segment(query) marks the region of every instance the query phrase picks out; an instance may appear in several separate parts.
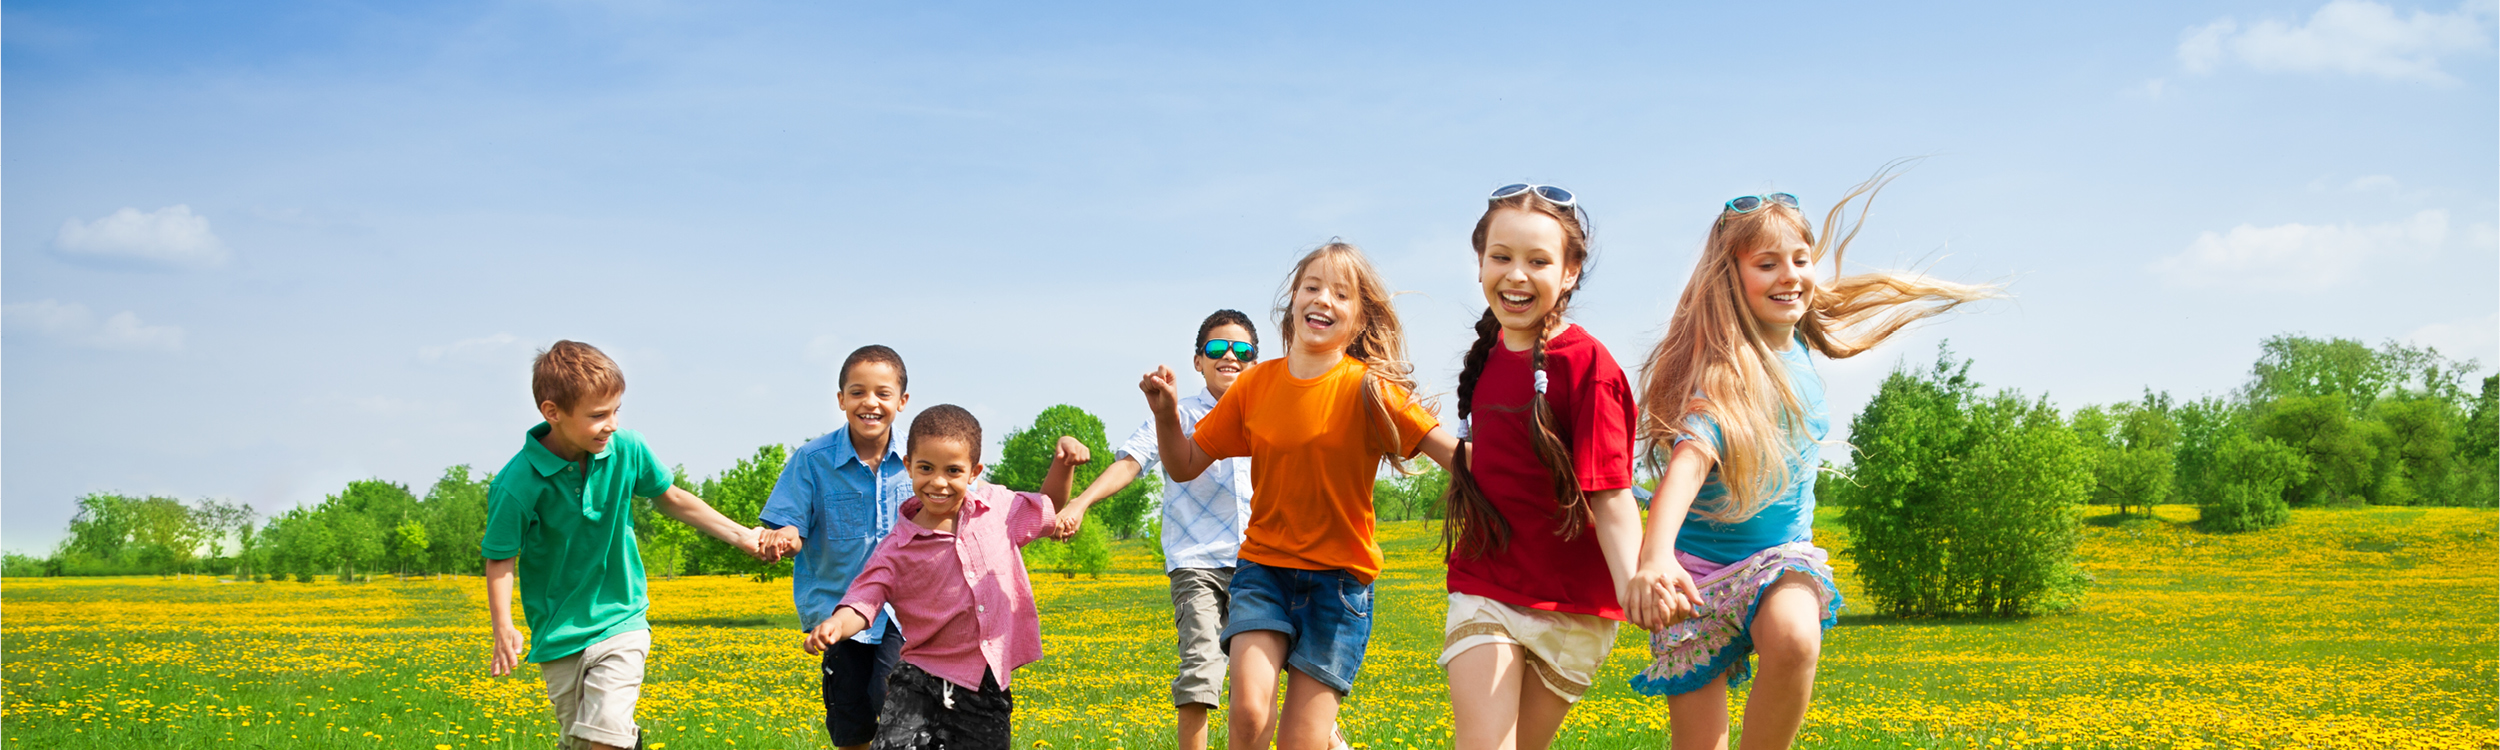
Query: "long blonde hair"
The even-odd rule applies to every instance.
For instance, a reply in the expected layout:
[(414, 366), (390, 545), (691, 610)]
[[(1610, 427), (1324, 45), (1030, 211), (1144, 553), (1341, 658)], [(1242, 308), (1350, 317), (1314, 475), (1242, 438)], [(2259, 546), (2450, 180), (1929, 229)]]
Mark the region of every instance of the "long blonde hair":
[[(1820, 238), (1798, 210), (1772, 201), (1749, 213), (1722, 210), (1669, 323), (1667, 333), (1645, 361), (1641, 377), (1642, 431), (1653, 468), (1664, 460), (1673, 439), (1692, 438), (1713, 458), (1727, 494), (1722, 502), (1694, 510), (1701, 518), (1727, 524), (1748, 519), (1792, 486), (1805, 432), (1805, 407), (1779, 356), (1755, 325), (1743, 291), (1742, 262), (1751, 252), (1792, 232), (1809, 244), (1814, 264), (1829, 256), (1834, 266), (1830, 283), (1808, 277), (1807, 311), (1795, 328), (1806, 345), (1832, 359), (1846, 359), (1868, 350), (1914, 322), (1939, 315), (1963, 303), (2000, 296), (1995, 286), (1958, 284), (1891, 270), (1842, 276), (1841, 260), (1878, 192), (1897, 176), (1906, 162), (1895, 161), (1846, 193), (1830, 209)], [(1716, 424), (1724, 443), (1717, 446), (1685, 424), (1695, 414)], [(1842, 229), (1850, 203), (1862, 198), (1857, 221)]]
[(1364, 363), (1367, 370), (1361, 392), (1373, 445), (1400, 473), (1408, 473), (1401, 450), (1405, 442), (1381, 386), (1396, 385), (1412, 402), (1415, 390), (1412, 365), (1407, 361), (1402, 326), (1391, 304), (1392, 295), (1379, 273), (1358, 248), (1337, 238), (1302, 256), (1280, 290), (1274, 310), (1288, 351), (1294, 345), (1299, 327), (1291, 322), (1294, 291), (1305, 271), (1323, 260), (1350, 277), (1364, 324), (1349, 340), (1344, 354)]

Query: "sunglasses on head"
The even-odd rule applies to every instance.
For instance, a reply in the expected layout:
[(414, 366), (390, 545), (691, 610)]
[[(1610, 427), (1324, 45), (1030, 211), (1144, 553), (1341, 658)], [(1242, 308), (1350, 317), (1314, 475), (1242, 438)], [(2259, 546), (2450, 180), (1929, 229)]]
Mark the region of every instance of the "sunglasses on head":
[(1764, 195), (1742, 196), (1727, 201), (1725, 205), (1727, 209), (1741, 214), (1751, 212), (1771, 203), (1775, 203), (1795, 209), (1800, 205), (1798, 199), (1787, 193), (1782, 192)]
[(1521, 183), (1504, 186), (1493, 191), (1487, 201), (1499, 201), (1532, 191), (1539, 197), (1557, 206), (1569, 207), (1574, 205), (1575, 197), (1571, 192), (1562, 188), (1548, 185), (1536, 185)]
[(1209, 339), (1201, 345), (1198, 354), (1210, 360), (1220, 359), (1229, 351), (1238, 362), (1249, 363), (1257, 360), (1257, 347), (1254, 343), (1221, 339)]

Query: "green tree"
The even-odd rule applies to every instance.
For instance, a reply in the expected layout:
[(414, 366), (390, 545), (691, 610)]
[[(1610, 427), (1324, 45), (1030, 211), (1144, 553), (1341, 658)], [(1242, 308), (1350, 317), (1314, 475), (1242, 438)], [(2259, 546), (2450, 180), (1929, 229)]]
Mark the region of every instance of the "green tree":
[(413, 518), (405, 518), (389, 531), (387, 547), (393, 563), (401, 575), (408, 574), (426, 561), (430, 542), (425, 525)]
[(2131, 506), (2149, 515), (2153, 506), (2171, 501), (2175, 493), (2176, 466), (2180, 437), (2179, 425), (2173, 416), (2173, 403), (2168, 395), (2148, 390), (2141, 401), (2114, 406), (2115, 440), (2106, 470), (2098, 472), (2098, 482), (2108, 489), (2123, 514)]
[[(683, 574), (693, 574), (701, 571), (692, 566), (691, 551), (702, 543), (701, 534), (691, 527), (658, 513), (649, 498), (636, 498), (634, 502), (637, 542), (646, 565), (646, 574), (655, 574), (671, 578)], [(682, 464), (673, 468), (673, 486), (699, 496), (704, 496), (700, 486), (690, 479)]]
[(2371, 431), (2377, 456), (2371, 497), (2375, 503), (2390, 505), (2453, 504), (2452, 494), (2459, 467), (2455, 462), (2456, 437), (2463, 420), (2450, 401), (2423, 395), (2410, 394), (2378, 400), (2371, 414), (2381, 428)]
[(1450, 481), (1448, 473), (1436, 464), (1428, 464), (1422, 471), (1409, 475), (1393, 475), (1376, 479), (1373, 499), (1376, 517), (1386, 520), (1438, 519), (1442, 517), (1442, 501)]
[(449, 466), (429, 489), (420, 504), (424, 510), (415, 517), (424, 525), (428, 541), (425, 570), (438, 573), (476, 573), (481, 571), (483, 534), (486, 524), (489, 492), (493, 478), (492, 474), (477, 474), (469, 465)]
[[(1102, 420), (1073, 405), (1060, 404), (1043, 409), (1029, 425), (1010, 431), (1003, 441), (999, 456), (989, 469), (989, 480), (1016, 491), (1037, 492), (1046, 476), (1060, 436), (1071, 436), (1086, 446), (1093, 460), (1073, 472), (1071, 487), (1086, 487), (1111, 461)], [(1124, 537), (1133, 536), (1143, 517), (1142, 511), (1124, 510), (1121, 519), (1104, 512), (1099, 523), (1085, 523), (1076, 537), (1064, 542), (1045, 539), (1030, 543), (1022, 550), (1028, 569), (1054, 570), (1070, 576), (1080, 573), (1098, 576), (1108, 565), (1108, 548), (1097, 527), (1115, 527), (1125, 522), (1126, 529), (1112, 528)], [(1143, 490), (1134, 483), (1123, 494)], [(1108, 508), (1088, 512), (1100, 513)]]
[(2349, 398), (2340, 392), (2320, 395), (2285, 395), (2259, 407), (2253, 436), (2274, 439), (2303, 453), (2312, 469), (2306, 480), (2290, 487), (2288, 499), (2297, 504), (2313, 505), (2366, 502), (2377, 453), (2375, 434), (2384, 429), (2379, 423), (2357, 419), (2347, 405)]
[[(788, 456), (787, 448), (778, 444), (760, 446), (752, 457), (737, 461), (732, 468), (702, 485), (707, 492), (701, 495), (715, 510), (741, 523), (754, 524), (776, 483)], [(790, 575), (793, 563), (788, 560), (770, 564), (755, 560), (727, 544), (697, 543), (689, 551), (688, 558), (707, 572), (742, 574), (760, 582)], [(700, 533), (688, 528), (687, 537), (700, 537)], [(664, 524), (685, 525), (669, 518)]]
[(1854, 486), (1839, 496), (1847, 500), (1841, 517), (1852, 541), (1846, 553), (1855, 561), (1866, 592), (1880, 610), (1903, 615), (1982, 614), (2015, 615), (2069, 606), (2080, 593), (2081, 578), (2072, 561), (2079, 534), (2079, 508), (2095, 483), (2081, 439), (2046, 400), (2029, 401), (2010, 391), (1983, 398), (1968, 374), (1970, 364), (1940, 347), (1937, 363), (1924, 372), (1894, 371), (1851, 425), (1858, 448)]
[(2279, 525), (2289, 520), (2290, 510), (2285, 501), (2285, 489), (2302, 481), (2308, 473), (2308, 460), (2299, 450), (2274, 439), (2255, 436), (2234, 429), (2221, 437), (2215, 450), (2211, 471), (2214, 490), (2200, 505), (2200, 526), (2210, 531), (2229, 532), (2261, 529)]
[(2500, 374), (2482, 379), (2478, 396), (2471, 401), (2468, 417), (2458, 435), (2455, 454), (2460, 469), (2454, 494), (2456, 504), (2475, 507), (2492, 507), (2500, 502), (2500, 418)]
[(2226, 434), (2239, 428), (2243, 411), (2231, 403), (2217, 397), (2207, 397), (2180, 405), (2173, 412), (2174, 421), (2179, 430), (2174, 487), (2179, 498), (2188, 503), (2201, 504), (2208, 502), (2216, 490), (2211, 473), (2215, 452)]
[(342, 582), (351, 580), (360, 572), (379, 569), (386, 564), (385, 529), (371, 516), (342, 509), (331, 509), (318, 514), (329, 527), (336, 541), (333, 558), (328, 562), (340, 572)]
[(190, 508), (179, 500), (168, 497), (151, 497), (131, 502), (125, 507), (132, 515), (130, 543), (137, 555), (138, 561), (148, 571), (163, 575), (183, 572), (193, 560), (206, 534)]
[(2285, 397), (2308, 397), (2343, 396), (2342, 404), (2355, 417), (2365, 413), (2371, 401), (2395, 383), (2400, 374), (2391, 370), (2388, 360), (2359, 341), (2348, 339), (2317, 340), (2295, 335), (2279, 335), (2262, 341), (2260, 358), (2252, 369), (2252, 380), (2243, 391), (2247, 403), (2264, 405)]

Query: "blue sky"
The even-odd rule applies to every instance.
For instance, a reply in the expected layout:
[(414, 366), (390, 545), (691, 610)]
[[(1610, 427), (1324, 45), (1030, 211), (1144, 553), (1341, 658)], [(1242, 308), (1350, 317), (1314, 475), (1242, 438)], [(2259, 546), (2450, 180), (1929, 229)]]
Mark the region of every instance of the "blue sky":
[(75, 497), (95, 490), (243, 499), (265, 512), (311, 502), (365, 476), (424, 487), (452, 463), (499, 468), (533, 420), (525, 368), (532, 351), (562, 337), (594, 342), (620, 361), (631, 383), (625, 413), (665, 460), (710, 475), (765, 443), (795, 443), (834, 428), (833, 365), (860, 343), (895, 345), (912, 367), (914, 406), (963, 403), (997, 436), (1054, 402), (1087, 407), (1123, 434), (1145, 416), (1136, 377), (1157, 363), (1182, 364), (1196, 321), (1218, 306), (1265, 314), (1296, 254), (1335, 235), (1366, 247), (1395, 288), (1427, 388), (1447, 390), (1480, 300), (1465, 237), (1492, 186), (1526, 179), (1571, 187), (1595, 215), (1598, 254), (1576, 316), (1630, 365), (1655, 341), (1712, 215), (1729, 196), (1785, 189), (1814, 211), (1891, 158), (1932, 155), (1886, 194), (1849, 258), (1853, 267), (1920, 267), (1951, 279), (2005, 282), (2014, 296), (1925, 327), (1866, 357), (1825, 364), (1836, 422), (1845, 424), (1888, 369), (1949, 339), (1985, 384), (2048, 395), (2065, 408), (2136, 397), (2146, 386), (2192, 397), (2238, 385), (2264, 337), (2285, 332), (2433, 344), (2452, 355), (2500, 362), (2500, 184), (2493, 3), (2290, 2), (2014, 4), (1567, 7), (1270, 5), (1236, 7), (669, 3), (9, 3), (0, 30), (1, 218), (0, 547), (40, 553), (60, 537)]

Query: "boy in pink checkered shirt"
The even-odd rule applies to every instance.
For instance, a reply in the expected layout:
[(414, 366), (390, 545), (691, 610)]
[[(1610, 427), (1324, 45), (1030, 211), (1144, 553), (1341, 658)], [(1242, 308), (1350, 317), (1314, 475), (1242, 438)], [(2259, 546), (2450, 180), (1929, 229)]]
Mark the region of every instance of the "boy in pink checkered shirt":
[(811, 655), (862, 630), (883, 605), (891, 604), (905, 638), (900, 665), (890, 676), (873, 746), (879, 750), (914, 748), (1009, 748), (1011, 744), (1012, 672), (1041, 657), (1038, 616), (1018, 548), (1054, 530), (1057, 506), (1067, 498), (1073, 467), (1090, 462), (1088, 450), (1073, 438), (1062, 436), (1040, 493), (1017, 492), (976, 480), (982, 472), (980, 426), (971, 413), (951, 404), (927, 409), (912, 421), (904, 458), (916, 495), (899, 508), (903, 519), (873, 553), (832, 616), (835, 628), (829, 640), (809, 633), (802, 645)]

